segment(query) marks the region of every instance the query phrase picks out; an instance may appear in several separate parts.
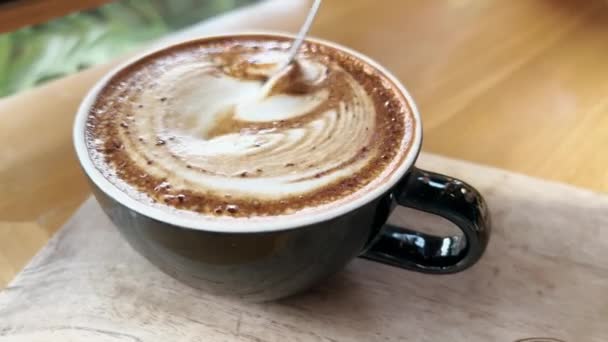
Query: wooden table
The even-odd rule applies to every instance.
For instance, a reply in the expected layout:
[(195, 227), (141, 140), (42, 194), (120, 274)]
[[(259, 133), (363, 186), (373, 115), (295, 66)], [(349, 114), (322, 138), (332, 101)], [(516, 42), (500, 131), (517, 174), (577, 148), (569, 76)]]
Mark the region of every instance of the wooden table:
[[(424, 122), (424, 150), (601, 191), (608, 191), (608, 14), (608, 5), (605, 1), (551, 0), (484, 1), (466, 0), (331, 0), (325, 2), (313, 31), (314, 35), (336, 41), (366, 53), (391, 69), (413, 93), (420, 107)], [(87, 90), (110, 66), (97, 67), (0, 101), (0, 284), (7, 283), (90, 193), (75, 159), (71, 142), (71, 125), (77, 105)], [(294, 30), (306, 5), (306, 0), (274, 0), (253, 11), (242, 11), (209, 24), (216, 31), (239, 28), (260, 28)]]
[(25, 26), (39, 24), (62, 16), (74, 12), (94, 8), (110, 1), (111, 0), (54, 0), (50, 1), (46, 0), (13, 0), (11, 1), (0, 1), (0, 33), (9, 32), (13, 31)]

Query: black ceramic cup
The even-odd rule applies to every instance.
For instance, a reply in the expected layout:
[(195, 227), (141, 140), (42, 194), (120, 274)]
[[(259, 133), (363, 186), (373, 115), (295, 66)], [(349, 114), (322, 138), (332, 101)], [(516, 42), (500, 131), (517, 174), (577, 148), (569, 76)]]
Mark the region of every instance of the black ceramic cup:
[[(103, 209), (132, 247), (165, 272), (190, 285), (214, 293), (258, 301), (277, 299), (302, 291), (339, 270), (355, 257), (361, 257), (413, 271), (438, 274), (459, 272), (475, 264), (483, 254), (488, 242), (490, 233), (490, 220), (484, 200), (473, 187), (457, 179), (416, 168), (414, 162), (421, 148), (422, 132), (419, 113), (411, 96), (399, 81), (380, 65), (364, 55), (330, 42), (310, 39), (347, 53), (365, 62), (387, 77), (407, 100), (414, 117), (413, 135), (407, 153), (389, 179), (352, 201), (333, 209), (292, 220), (279, 219), (268, 223), (233, 226), (222, 223), (168, 214), (160, 209), (145, 205), (122, 192), (102, 175), (92, 162), (85, 144), (85, 126), (88, 113), (98, 93), (114, 74), (139, 58), (135, 59), (111, 72), (92, 89), (81, 104), (75, 120), (74, 141), (77, 154), (82, 167), (89, 179), (95, 196)], [(441, 216), (455, 224), (463, 233), (452, 236), (435, 236), (416, 231), (410, 227), (400, 227), (387, 224), (387, 218), (395, 206), (403, 206)]]

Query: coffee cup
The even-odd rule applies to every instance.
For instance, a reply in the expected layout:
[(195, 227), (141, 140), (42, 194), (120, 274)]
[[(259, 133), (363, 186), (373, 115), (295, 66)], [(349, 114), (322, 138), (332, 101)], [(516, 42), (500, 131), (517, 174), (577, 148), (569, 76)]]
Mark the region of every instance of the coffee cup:
[[(225, 220), (198, 220), (190, 216), (169, 215), (130, 196), (110, 181), (95, 165), (86, 142), (87, 119), (100, 93), (116, 74), (137, 63), (141, 63), (149, 54), (137, 57), (112, 71), (97, 83), (83, 100), (76, 116), (73, 137), (78, 159), (103, 210), (134, 249), (166, 273), (187, 284), (213, 293), (257, 301), (271, 300), (295, 294), (308, 288), (338, 271), (355, 258), (360, 257), (409, 270), (433, 274), (444, 274), (462, 271), (475, 264), (485, 251), (490, 235), (491, 225), (485, 201), (476, 189), (466, 183), (451, 177), (419, 169), (414, 165), (421, 148), (422, 132), (420, 115), (409, 92), (390, 72), (367, 56), (332, 42), (310, 38), (311, 42), (346, 55), (371, 67), (389, 81), (406, 100), (412, 119), (412, 136), (403, 157), (388, 178), (356, 198), (319, 212), (287, 219), (279, 217), (273, 220), (234, 225), (227, 224)], [(442, 217), (453, 223), (463, 233), (455, 236), (438, 236), (387, 223), (388, 217), (396, 206), (407, 207)], [(247, 37), (259, 33), (244, 33), (200, 38), (179, 44), (194, 44), (221, 37)], [(268, 37), (291, 39), (289, 35), (263, 33)], [(173, 45), (159, 50), (171, 50)]]

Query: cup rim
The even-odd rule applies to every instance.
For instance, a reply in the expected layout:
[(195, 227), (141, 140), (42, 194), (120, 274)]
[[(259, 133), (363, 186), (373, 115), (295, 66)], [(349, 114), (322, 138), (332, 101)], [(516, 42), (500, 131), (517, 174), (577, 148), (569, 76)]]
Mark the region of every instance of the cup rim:
[(334, 42), (314, 37), (307, 37), (306, 40), (344, 52), (364, 62), (377, 70), (393, 84), (406, 101), (414, 122), (414, 127), (408, 150), (398, 166), (388, 175), (388, 179), (382, 182), (376, 187), (349, 201), (333, 207), (311, 212), (296, 217), (289, 215), (272, 216), (273, 220), (265, 220), (256, 224), (255, 219), (247, 218), (208, 219), (203, 215), (180, 215), (179, 211), (174, 212), (146, 204), (128, 195), (105, 177), (92, 161), (85, 140), (85, 127), (89, 112), (99, 93), (114, 76), (129, 66), (146, 57), (174, 46), (212, 39), (261, 35), (294, 39), (295, 34), (273, 31), (243, 31), (220, 34), (211, 34), (173, 41), (145, 51), (120, 64), (107, 73), (90, 89), (77, 110), (73, 128), (73, 140), (78, 160), (85, 173), (98, 189), (122, 205), (135, 212), (158, 221), (188, 229), (222, 233), (255, 233), (288, 230), (324, 222), (346, 214), (360, 208), (388, 192), (407, 172), (413, 165), (421, 148), (422, 134), (422, 125), (419, 111), (410, 93), (396, 77), (383, 66), (371, 58), (357, 51)]

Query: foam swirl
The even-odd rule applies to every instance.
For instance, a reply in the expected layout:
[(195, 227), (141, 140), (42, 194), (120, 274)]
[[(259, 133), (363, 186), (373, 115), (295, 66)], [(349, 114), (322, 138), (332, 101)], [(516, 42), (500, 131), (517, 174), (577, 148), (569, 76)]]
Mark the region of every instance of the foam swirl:
[[(119, 150), (121, 157), (113, 160), (118, 176), (131, 184), (136, 177), (133, 169), (146, 170), (142, 178), (149, 178), (152, 198), (156, 194), (176, 203), (184, 202), (186, 195), (200, 194), (204, 197), (219, 197), (230, 200), (281, 201), (308, 196), (355, 175), (379, 158), (386, 158), (382, 145), (375, 140), (379, 130), (377, 107), (370, 92), (342, 65), (323, 56), (304, 54), (297, 63), (270, 84), (266, 82), (287, 54), (282, 48), (266, 50), (252, 49), (183, 55), (158, 61), (153, 69), (132, 73), (130, 82), (117, 82), (113, 90), (115, 99), (95, 112), (97, 117), (114, 116), (105, 126), (109, 133), (104, 140), (98, 131), (92, 143), (107, 150)], [(208, 211), (213, 208), (200, 209), (200, 203), (197, 211)], [(349, 184), (356, 187), (357, 178)], [(216, 214), (228, 208), (225, 204)]]

